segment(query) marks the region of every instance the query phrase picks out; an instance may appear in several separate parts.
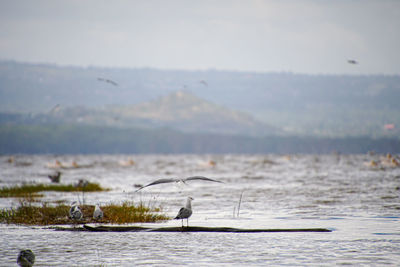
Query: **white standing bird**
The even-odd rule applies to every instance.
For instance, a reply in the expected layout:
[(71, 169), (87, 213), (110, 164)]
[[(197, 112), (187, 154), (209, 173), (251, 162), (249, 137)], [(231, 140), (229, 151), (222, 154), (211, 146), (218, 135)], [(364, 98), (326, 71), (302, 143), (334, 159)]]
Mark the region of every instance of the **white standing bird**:
[(182, 221), (182, 228), (183, 226), (183, 220), (186, 219), (187, 221), (187, 228), (188, 226), (188, 219), (192, 214), (192, 212), (191, 201), (194, 200), (192, 197), (188, 197), (187, 199), (186, 206), (181, 208), (179, 211), (177, 215), (174, 219), (181, 219)]
[(93, 219), (97, 220), (101, 220), (103, 217), (103, 212), (100, 208), (99, 204), (96, 204), (95, 209), (93, 213)]
[(21, 250), (19, 253), (17, 260), (17, 264), (22, 267), (29, 267), (33, 266), (35, 261), (35, 257), (34, 253), (31, 250), (27, 249), (29, 250)]
[(181, 178), (183, 179), (169, 178), (164, 178), (156, 180), (146, 185), (141, 187), (134, 192), (136, 192), (140, 190), (149, 186), (151, 186), (164, 183), (178, 183), (180, 182), (186, 184), (187, 181), (199, 180), (212, 182), (223, 183), (223, 182), (209, 178), (202, 176), (191, 176), (193, 177)]
[(72, 201), (71, 207), (69, 211), (69, 218), (76, 221), (80, 220), (84, 217), (83, 216), (81, 209), (79, 207), (77, 202), (75, 200), (73, 203)]

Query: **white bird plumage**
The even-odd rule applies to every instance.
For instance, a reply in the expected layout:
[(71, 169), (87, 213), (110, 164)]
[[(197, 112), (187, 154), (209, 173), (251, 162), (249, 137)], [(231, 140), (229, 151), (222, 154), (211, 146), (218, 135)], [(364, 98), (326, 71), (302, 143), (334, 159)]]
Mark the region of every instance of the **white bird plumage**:
[(96, 204), (95, 209), (93, 213), (93, 219), (97, 220), (101, 220), (103, 217), (103, 212), (100, 208), (100, 205), (98, 204)]
[(182, 178), (184, 179), (170, 178), (164, 178), (156, 180), (146, 185), (141, 187), (134, 192), (136, 192), (140, 190), (149, 186), (151, 186), (164, 183), (176, 183), (181, 182), (185, 184), (186, 184), (187, 181), (199, 180), (206, 181), (221, 183), (223, 183), (223, 182), (209, 178), (202, 176), (190, 176), (192, 177)]
[(182, 227), (184, 226), (183, 224), (183, 220), (186, 219), (187, 221), (187, 228), (188, 226), (188, 219), (192, 214), (192, 212), (191, 201), (194, 200), (192, 197), (188, 197), (187, 199), (186, 206), (181, 208), (178, 213), (176, 217), (173, 219), (181, 219), (182, 221)]

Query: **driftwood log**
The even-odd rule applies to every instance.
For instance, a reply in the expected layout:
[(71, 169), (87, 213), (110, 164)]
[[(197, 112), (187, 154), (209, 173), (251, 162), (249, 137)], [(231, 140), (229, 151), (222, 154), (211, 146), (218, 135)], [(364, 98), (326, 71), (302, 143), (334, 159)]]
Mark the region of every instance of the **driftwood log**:
[(305, 228), (283, 229), (245, 229), (226, 227), (200, 227), (196, 226), (182, 227), (170, 227), (154, 228), (134, 226), (91, 226), (86, 224), (82, 227), (66, 228), (57, 227), (52, 229), (58, 230), (69, 231), (80, 231), (103, 232), (210, 232), (233, 233), (252, 233), (275, 232), (331, 232), (331, 230), (324, 228)]

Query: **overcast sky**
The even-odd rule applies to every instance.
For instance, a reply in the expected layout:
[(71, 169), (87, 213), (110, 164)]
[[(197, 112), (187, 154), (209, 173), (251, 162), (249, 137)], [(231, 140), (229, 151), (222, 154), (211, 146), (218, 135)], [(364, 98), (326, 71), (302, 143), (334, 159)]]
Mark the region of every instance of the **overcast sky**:
[[(0, 0), (0, 59), (70, 65), (122, 67), (148, 67), (166, 69), (204, 70), (209, 69), (265, 72), (270, 71), (321, 74), (400, 74), (400, 1), (394, 0), (361, 1), (353, 0), (320, 1), (306, 0), (286, 1), (240, 0), (236, 1), (214, 0), (192, 1), (188, 0), (104, 1), (97, 0), (37, 1)], [(358, 61), (357, 65), (348, 64), (347, 59), (354, 59)]]

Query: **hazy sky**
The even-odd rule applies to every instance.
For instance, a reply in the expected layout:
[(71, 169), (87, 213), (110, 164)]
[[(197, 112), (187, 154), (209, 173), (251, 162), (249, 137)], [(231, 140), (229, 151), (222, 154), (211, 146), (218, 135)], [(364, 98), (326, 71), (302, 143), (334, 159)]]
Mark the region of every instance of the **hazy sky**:
[[(0, 59), (7, 60), (53, 63), (64, 65), (135, 67), (152, 67), (164, 69), (205, 69), (259, 71), (289, 71), (299, 73), (400, 74), (400, 1), (359, 1), (355, 0), (317, 1), (310, 0), (280, 1), (249, 0), (243, 1), (208, 0), (196, 1), (185, 0), (103, 1), (97, 0), (37, 1), (0, 0)], [(347, 64), (349, 58), (359, 61), (358, 65)]]

